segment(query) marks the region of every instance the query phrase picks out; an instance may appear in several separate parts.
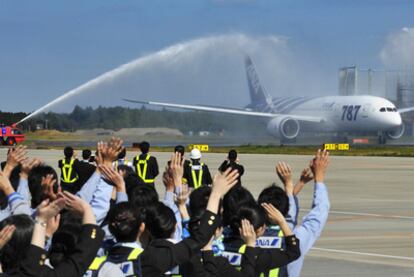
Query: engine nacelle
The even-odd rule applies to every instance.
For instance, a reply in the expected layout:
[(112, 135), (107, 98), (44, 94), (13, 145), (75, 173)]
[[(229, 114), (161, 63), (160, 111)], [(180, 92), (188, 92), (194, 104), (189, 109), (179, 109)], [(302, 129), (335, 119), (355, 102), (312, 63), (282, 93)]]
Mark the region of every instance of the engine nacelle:
[(405, 126), (403, 122), (400, 126), (393, 130), (389, 131), (386, 132), (386, 135), (391, 139), (398, 139), (402, 137), (405, 131)]
[(299, 134), (300, 130), (300, 126), (299, 121), (295, 119), (287, 116), (285, 117), (278, 117), (273, 119), (268, 123), (267, 128), (268, 132), (272, 135), (280, 138), (289, 139), (295, 139)]

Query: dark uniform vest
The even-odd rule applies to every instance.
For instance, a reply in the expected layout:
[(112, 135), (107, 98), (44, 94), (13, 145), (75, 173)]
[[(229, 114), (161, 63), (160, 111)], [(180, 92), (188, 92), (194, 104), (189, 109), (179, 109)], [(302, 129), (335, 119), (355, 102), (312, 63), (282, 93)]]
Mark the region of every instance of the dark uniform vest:
[(194, 189), (197, 189), (202, 186), (203, 176), (203, 169), (204, 163), (202, 163), (199, 165), (194, 165), (191, 163), (190, 162), (189, 166), (191, 169), (191, 176), (194, 187)]
[(77, 173), (73, 171), (73, 166), (75, 159), (72, 158), (68, 164), (65, 158), (63, 159), (62, 160), (62, 174), (61, 179), (64, 183), (71, 184), (76, 182), (79, 178), (78, 174)]
[[(278, 228), (268, 227), (265, 232), (263, 236), (259, 237), (256, 241), (256, 247), (265, 248), (283, 248), (284, 246), (283, 232)], [(222, 253), (222, 256), (228, 259), (229, 263), (233, 266), (240, 268), (242, 260), (242, 254), (245, 252), (246, 246), (245, 244), (235, 243), (224, 243), (225, 249)], [(282, 268), (275, 268), (270, 270), (266, 272), (261, 272), (259, 277), (276, 277), (287, 276), (287, 271), (286, 266)]]
[(148, 164), (148, 160), (149, 160), (151, 156), (148, 154), (146, 154), (146, 158), (141, 160), (139, 155), (136, 156), (137, 163), (136, 164), (136, 171), (139, 177), (146, 183), (150, 184), (154, 183), (155, 179), (151, 179), (147, 178)]

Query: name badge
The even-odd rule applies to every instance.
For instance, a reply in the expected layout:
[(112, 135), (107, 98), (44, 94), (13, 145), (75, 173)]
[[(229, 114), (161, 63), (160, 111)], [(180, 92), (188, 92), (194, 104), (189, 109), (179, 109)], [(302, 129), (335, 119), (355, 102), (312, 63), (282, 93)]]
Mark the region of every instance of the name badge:
[(281, 244), (282, 242), (281, 238), (277, 237), (266, 237), (265, 236), (258, 238), (256, 241), (256, 246), (262, 248), (281, 248)]
[(223, 251), (222, 254), (222, 256), (228, 259), (229, 263), (233, 266), (240, 266), (241, 264), (242, 255), (238, 253), (229, 252), (225, 251)]

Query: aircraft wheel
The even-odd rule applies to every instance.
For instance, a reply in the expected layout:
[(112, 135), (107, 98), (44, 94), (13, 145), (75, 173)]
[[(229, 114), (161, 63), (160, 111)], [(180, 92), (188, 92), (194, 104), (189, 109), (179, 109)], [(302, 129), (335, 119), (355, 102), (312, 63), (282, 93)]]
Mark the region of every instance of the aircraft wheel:
[(378, 139), (378, 143), (382, 145), (385, 145), (386, 143), (386, 139), (387, 141), (385, 134), (380, 134), (382, 135), (379, 135)]
[(15, 146), (16, 144), (16, 142), (14, 138), (9, 138), (6, 140), (6, 144), (9, 146)]

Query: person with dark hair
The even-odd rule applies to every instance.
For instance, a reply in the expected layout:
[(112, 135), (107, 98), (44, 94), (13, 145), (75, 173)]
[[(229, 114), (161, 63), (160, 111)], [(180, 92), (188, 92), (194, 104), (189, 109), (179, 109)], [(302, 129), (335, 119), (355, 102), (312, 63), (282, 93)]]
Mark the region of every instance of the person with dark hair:
[[(293, 220), (292, 225), (294, 226), (293, 233), (301, 240), (300, 248), (301, 254), (300, 258), (288, 265), (287, 270), (288, 276), (300, 276), (301, 271), (305, 257), (319, 237), (327, 221), (329, 213), (330, 205), (327, 188), (324, 183), (325, 175), (329, 162), (329, 153), (325, 150), (318, 150), (314, 158), (311, 162), (310, 168), (312, 172), (314, 181), (314, 190), (312, 207), (310, 211), (303, 217), (302, 221), (299, 225), (297, 221), (298, 205), (298, 200), (294, 194), (299, 192), (303, 184), (299, 184), (300, 188), (296, 189), (293, 186), (290, 167), (285, 164), (278, 165), (278, 174), (280, 178), (285, 185), (286, 194), (289, 199), (295, 196), (296, 200), (290, 201), (291, 205), (288, 213)], [(304, 169), (301, 176), (302, 183), (304, 183), (309, 180), (309, 173)], [(263, 201), (269, 203), (278, 200), (274, 199), (270, 199), (267, 201)], [(272, 222), (272, 226), (274, 227), (278, 225), (276, 222)]]
[[(23, 185), (23, 179), (20, 180), (19, 183), (20, 184), (17, 192), (16, 192), (9, 179), (1, 169), (0, 172), (0, 192), (4, 197), (6, 208), (0, 211), (0, 220), (4, 219), (11, 215), (23, 214), (30, 215), (31, 211), (28, 199), (26, 199), (28, 193), (27, 193), (22, 190), (27, 190), (27, 177)], [(23, 175), (26, 170), (27, 166), (24, 166), (21, 175)]]
[(143, 141), (140, 145), (141, 154), (136, 156), (133, 160), (133, 166), (135, 169), (138, 176), (147, 184), (154, 185), (155, 179), (159, 175), (159, 170), (158, 166), (157, 159), (149, 154), (150, 146), (149, 142)]
[(258, 198), (258, 204), (267, 203), (271, 204), (281, 212), (283, 216), (287, 217), (288, 216), (289, 206), (289, 198), (285, 191), (281, 188), (273, 184), (273, 185), (266, 188), (261, 192)]
[[(223, 198), (223, 220), (224, 226), (229, 226), (234, 219), (239, 208), (246, 204), (252, 203), (256, 203), (254, 198), (250, 191), (243, 187), (239, 186), (236, 186), (230, 190), (228, 194)], [(227, 235), (227, 232), (232, 230), (225, 230), (225, 235)]]
[(50, 263), (53, 267), (55, 267), (72, 254), (78, 242), (82, 227), (82, 218), (74, 213), (67, 212), (62, 214), (57, 231), (53, 235), (51, 240), (51, 244), (48, 255)]
[[(226, 258), (220, 256), (224, 247), (221, 240), (222, 227), (217, 228), (214, 237), (210, 240), (208, 244), (204, 246), (199, 254), (191, 259), (191, 261), (183, 264), (174, 272), (170, 272), (172, 276), (180, 275), (185, 277), (190, 276), (241, 276), (255, 276), (256, 252), (254, 248), (256, 241), (256, 234), (253, 227), (247, 222), (240, 228), (241, 236), (246, 245), (245, 253), (242, 253), (241, 266), (238, 270), (230, 264)], [(186, 205), (188, 197), (190, 196), (190, 191), (187, 186), (183, 185), (183, 189), (178, 194), (176, 198), (177, 202), (183, 221), (183, 225), (188, 232), (187, 237), (196, 232), (200, 227), (200, 221), (204, 214), (208, 203), (208, 199), (211, 193), (211, 187), (202, 187), (191, 192), (191, 199), (194, 201), (201, 201), (196, 205), (192, 204), (190, 199), (191, 213), (191, 222), (184, 224), (190, 218)]]
[[(21, 270), (24, 274), (21, 276), (26, 276), (25, 274), (29, 273), (33, 276), (44, 277), (59, 276), (66, 277), (83, 276), (94, 259), (97, 252), (101, 244), (104, 234), (103, 230), (97, 225), (91, 206), (80, 198), (64, 191), (59, 199), (49, 204), (46, 200), (39, 206), (37, 211), (31, 243), (25, 250), (26, 254), (26, 258), (22, 261)], [(64, 257), (55, 261), (53, 268), (45, 265), (48, 254), (44, 249), (45, 243), (46, 229), (51, 219), (56, 218), (59, 212), (65, 205), (69, 211), (78, 214), (82, 217), (82, 224), (75, 247), (64, 251)]]
[(25, 251), (30, 244), (32, 236), (34, 224), (32, 219), (27, 215), (14, 215), (7, 218), (0, 222), (0, 230), (9, 225), (13, 225), (16, 229), (11, 239), (3, 248), (0, 252), (0, 263), (4, 272), (11, 274), (18, 272), (27, 251)]
[(76, 183), (77, 189), (76, 187), (76, 192), (80, 190), (83, 186), (93, 174), (96, 170), (96, 166), (92, 164), (89, 162), (91, 155), (91, 150), (85, 148), (82, 152), (82, 156), (83, 160), (82, 161), (78, 163), (77, 170), (77, 174), (78, 172), (79, 179)]
[(127, 191), (128, 193), (128, 198), (130, 203), (135, 207), (144, 207), (144, 208), (152, 206), (157, 204), (159, 200), (159, 197), (157, 192), (153, 186), (147, 184), (137, 185), (131, 186), (130, 185), (131, 189)]
[[(279, 276), (279, 271), (274, 270), (295, 260), (300, 257), (299, 241), (292, 232), (282, 214), (275, 208), (269, 204), (263, 204), (265, 209), (271, 209), (270, 219), (278, 222), (285, 236), (285, 244), (283, 249), (257, 247), (257, 257), (255, 271), (255, 275), (258, 276), (263, 273), (266, 276)], [(263, 208), (259, 205), (255, 203), (246, 203), (239, 208), (232, 220), (229, 227), (232, 229), (232, 237), (224, 237), (224, 243), (225, 249), (222, 255), (228, 258), (230, 263), (234, 266), (240, 266), (241, 255), (244, 251), (244, 243), (240, 236), (240, 228), (243, 224), (243, 220), (248, 220), (254, 229), (258, 238), (260, 238), (264, 233), (266, 229), (266, 214)]]
[(48, 198), (47, 189), (46, 191), (44, 181), (49, 175), (51, 179), (55, 180), (53, 187), (53, 192), (57, 194), (59, 185), (57, 181), (58, 177), (56, 172), (51, 166), (45, 165), (39, 165), (32, 168), (28, 176), (28, 186), (30, 191), (31, 197), (31, 206), (34, 210), (44, 199)]
[(74, 151), (72, 147), (68, 146), (64, 148), (64, 158), (58, 161), (58, 165), (61, 170), (61, 185), (63, 190), (68, 191), (72, 193), (76, 193), (79, 189), (78, 182), (79, 178), (78, 171), (79, 164), (79, 160), (74, 157)]
[(197, 189), (203, 186), (212, 184), (212, 180), (210, 172), (208, 167), (205, 163), (201, 162), (202, 155), (199, 149), (195, 148), (191, 150), (190, 156), (191, 162), (185, 166), (184, 171), (184, 177), (187, 181), (188, 186), (191, 188)]
[(244, 167), (241, 165), (239, 163), (238, 155), (236, 150), (233, 149), (229, 151), (227, 159), (224, 161), (223, 162), (218, 169), (221, 172), (223, 172), (229, 168), (229, 167), (238, 171), (239, 173), (239, 183), (241, 186), (241, 177), (244, 173)]
[(146, 218), (145, 220), (147, 228), (152, 238), (157, 239), (168, 239), (172, 238), (174, 232), (176, 227), (177, 221), (174, 212), (168, 207), (159, 201), (157, 204), (150, 208), (146, 210)]
[(108, 214), (108, 224), (109, 230), (116, 240), (116, 244), (111, 247), (106, 255), (102, 257), (97, 257), (89, 267), (88, 275), (93, 277), (95, 276), (102, 277), (121, 276), (116, 273), (118, 272), (122, 273), (122, 276), (142, 276), (141, 261), (140, 256), (143, 251), (143, 249), (139, 240), (145, 229), (144, 215), (140, 209), (134, 208), (129, 202), (123, 202), (115, 205)]

